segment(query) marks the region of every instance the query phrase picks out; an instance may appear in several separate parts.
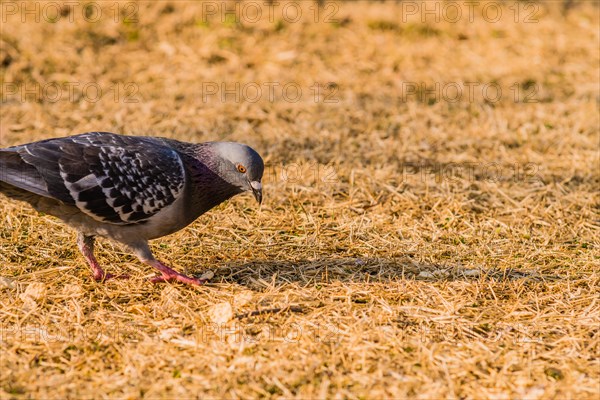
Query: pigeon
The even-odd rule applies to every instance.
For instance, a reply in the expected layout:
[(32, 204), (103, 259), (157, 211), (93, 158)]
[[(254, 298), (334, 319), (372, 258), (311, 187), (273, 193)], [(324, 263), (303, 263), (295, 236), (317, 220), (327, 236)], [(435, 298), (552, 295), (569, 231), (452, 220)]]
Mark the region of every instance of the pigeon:
[(180, 230), (217, 205), (241, 192), (252, 192), (259, 205), (262, 201), (262, 178), (265, 167), (261, 156), (249, 146), (233, 142), (219, 142), (191, 143), (157, 137), (129, 136), (105, 132), (90, 132), (62, 138), (56, 138), (0, 149), (0, 192), (10, 198), (27, 202), (37, 210), (58, 217), (77, 231), (77, 245), (92, 270), (94, 280), (102, 282), (115, 276), (104, 272), (94, 256), (95, 236), (107, 238), (125, 245), (143, 262), (157, 269), (160, 274), (151, 279), (152, 282), (180, 282), (193, 285), (203, 285), (207, 279), (190, 277), (177, 272), (155, 258), (148, 245), (148, 240), (158, 238)]

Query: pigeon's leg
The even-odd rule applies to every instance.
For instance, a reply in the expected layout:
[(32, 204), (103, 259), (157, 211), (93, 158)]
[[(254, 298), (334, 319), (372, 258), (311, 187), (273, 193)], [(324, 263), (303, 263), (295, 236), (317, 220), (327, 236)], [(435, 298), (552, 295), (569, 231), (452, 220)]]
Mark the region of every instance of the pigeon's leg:
[(205, 279), (189, 277), (174, 270), (161, 262), (155, 258), (146, 243), (135, 245), (134, 250), (139, 259), (143, 262), (157, 269), (162, 274), (150, 279), (151, 283), (170, 282), (174, 282), (178, 281), (186, 284), (195, 285), (202, 285), (209, 279)]
[(82, 254), (83, 254), (92, 270), (94, 280), (100, 282), (105, 281), (112, 278), (127, 278), (127, 276), (115, 276), (115, 275), (106, 273), (101, 267), (97, 261), (94, 255), (94, 244), (95, 240), (94, 236), (87, 236), (82, 233), (78, 233), (77, 240), (77, 244)]

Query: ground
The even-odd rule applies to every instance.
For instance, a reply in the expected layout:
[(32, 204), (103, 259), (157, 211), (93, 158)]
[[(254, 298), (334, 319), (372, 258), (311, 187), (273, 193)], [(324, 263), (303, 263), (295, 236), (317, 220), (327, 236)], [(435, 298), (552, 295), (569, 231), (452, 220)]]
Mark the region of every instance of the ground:
[(599, 398), (600, 303), (599, 12), (598, 2), (326, 2), (264, 3), (184, 2), (94, 2), (71, 6), (3, 1), (0, 52), (2, 91), (0, 146), (96, 130), (168, 137), (191, 141), (230, 140), (251, 144), (265, 158), (264, 201), (260, 209), (251, 195), (241, 195), (216, 208), (180, 232), (151, 242), (156, 256), (187, 274), (215, 273), (209, 284), (199, 288), (147, 282), (154, 272), (111, 241), (99, 241), (98, 259), (108, 272), (131, 274), (131, 279), (95, 283), (75, 245), (75, 233), (52, 216), (38, 214), (26, 205), (0, 197), (0, 398), (260, 398)]

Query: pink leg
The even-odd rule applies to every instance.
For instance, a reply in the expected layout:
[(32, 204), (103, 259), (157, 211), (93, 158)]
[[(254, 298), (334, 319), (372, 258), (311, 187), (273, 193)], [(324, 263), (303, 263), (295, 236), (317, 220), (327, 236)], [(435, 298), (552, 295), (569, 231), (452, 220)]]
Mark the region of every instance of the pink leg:
[(155, 259), (147, 260), (146, 259), (145, 263), (159, 270), (162, 275), (150, 279), (151, 283), (169, 282), (173, 282), (178, 281), (186, 284), (195, 285), (202, 285), (209, 279), (192, 278), (177, 272), (159, 261)]
[(125, 275), (116, 276), (112, 274), (106, 273), (101, 267), (97, 261), (94, 255), (94, 236), (86, 236), (80, 233), (79, 232), (77, 239), (77, 243), (80, 250), (82, 254), (83, 254), (92, 270), (94, 280), (101, 282), (114, 278), (129, 278)]

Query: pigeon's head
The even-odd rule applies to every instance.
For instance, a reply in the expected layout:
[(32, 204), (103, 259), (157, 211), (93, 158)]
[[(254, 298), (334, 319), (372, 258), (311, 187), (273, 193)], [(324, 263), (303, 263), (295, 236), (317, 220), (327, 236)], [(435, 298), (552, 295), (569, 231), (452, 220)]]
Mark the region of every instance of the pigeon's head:
[(214, 142), (213, 145), (220, 160), (220, 175), (231, 184), (238, 187), (242, 191), (251, 191), (259, 204), (262, 202), (262, 184), (261, 182), (264, 170), (264, 164), (262, 158), (255, 150), (248, 146), (240, 143), (230, 142)]

